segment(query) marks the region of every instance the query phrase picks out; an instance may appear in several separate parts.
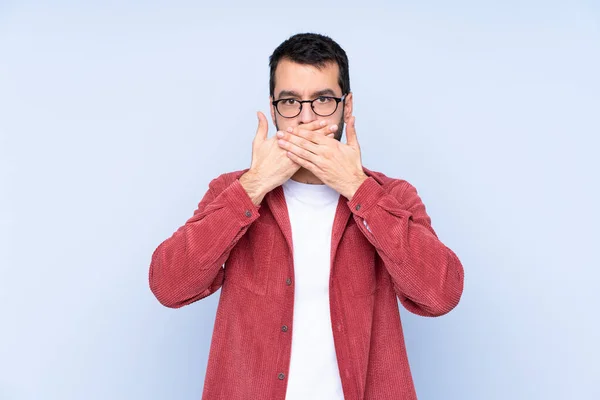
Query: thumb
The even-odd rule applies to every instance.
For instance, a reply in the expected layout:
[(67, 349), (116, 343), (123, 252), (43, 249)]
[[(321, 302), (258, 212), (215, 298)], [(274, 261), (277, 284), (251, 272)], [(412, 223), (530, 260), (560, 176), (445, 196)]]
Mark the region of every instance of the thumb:
[(261, 140), (262, 141), (266, 140), (268, 135), (268, 122), (265, 116), (262, 112), (258, 111), (257, 113), (258, 121), (258, 126), (256, 134), (256, 138)]
[(356, 117), (352, 116), (346, 128), (346, 141), (348, 145), (352, 146), (356, 146), (359, 144), (358, 143), (355, 126), (355, 118)]

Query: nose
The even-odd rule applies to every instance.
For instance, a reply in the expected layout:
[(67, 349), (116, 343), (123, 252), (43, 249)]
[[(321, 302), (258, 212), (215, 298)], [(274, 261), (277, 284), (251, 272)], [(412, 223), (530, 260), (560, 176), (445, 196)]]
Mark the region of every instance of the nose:
[(318, 116), (313, 111), (310, 103), (303, 103), (301, 112), (298, 117), (300, 122), (300, 123), (305, 124), (309, 123), (317, 119)]

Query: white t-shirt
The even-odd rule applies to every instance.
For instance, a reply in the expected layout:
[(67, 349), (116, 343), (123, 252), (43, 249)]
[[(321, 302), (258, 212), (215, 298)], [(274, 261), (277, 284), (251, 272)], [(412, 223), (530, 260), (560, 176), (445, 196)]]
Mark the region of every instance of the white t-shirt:
[(334, 344), (329, 301), (330, 255), (333, 222), (340, 194), (326, 185), (303, 184), (290, 179), (282, 185), (284, 192), (292, 230), (295, 286), (290, 367), (286, 395), (286, 400), (340, 400), (344, 399)]

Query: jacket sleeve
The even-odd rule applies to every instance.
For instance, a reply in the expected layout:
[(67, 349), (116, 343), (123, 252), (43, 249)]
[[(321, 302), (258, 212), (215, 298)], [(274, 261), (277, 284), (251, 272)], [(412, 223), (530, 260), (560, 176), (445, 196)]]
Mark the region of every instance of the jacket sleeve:
[(455, 253), (443, 244), (438, 238), (432, 227), (424, 205), (413, 186), (402, 180), (395, 180), (384, 189), (374, 178), (368, 177), (359, 188), (348, 204), (361, 231), (376, 249), (392, 279), (395, 291), (399, 299), (406, 309), (413, 313), (424, 316), (438, 316), (448, 313), (457, 305), (462, 295), (464, 280), (464, 271), (461, 263)]
[(224, 272), (223, 266), (232, 249), (254, 220), (259, 217), (259, 206), (254, 205), (237, 178), (218, 194), (215, 188), (220, 177), (211, 181), (208, 189), (191, 218), (170, 237), (161, 243), (152, 254), (149, 275), (150, 288), (160, 303), (167, 307), (178, 308), (208, 296), (220, 288), (223, 282)]

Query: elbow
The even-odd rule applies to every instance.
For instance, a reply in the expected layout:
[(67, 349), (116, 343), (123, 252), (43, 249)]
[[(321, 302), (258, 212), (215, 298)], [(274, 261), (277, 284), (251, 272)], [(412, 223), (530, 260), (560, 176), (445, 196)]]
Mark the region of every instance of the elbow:
[(408, 311), (421, 316), (434, 317), (444, 316), (457, 307), (461, 299), (464, 286), (464, 276), (461, 264), (457, 262), (454, 267), (449, 269), (450, 273), (446, 278), (441, 285), (430, 286), (422, 292), (417, 301), (401, 294), (399, 288), (395, 286), (396, 293), (401, 302)]
[(430, 301), (421, 304), (404, 296), (397, 296), (405, 308), (410, 312), (417, 315), (427, 317), (439, 317), (447, 314), (455, 308), (458, 304), (460, 299), (460, 294), (459, 296), (445, 297), (436, 296), (436, 298), (430, 298)]
[(153, 254), (149, 270), (149, 287), (152, 293), (159, 302), (162, 305), (169, 308), (179, 308), (184, 305), (178, 298), (177, 294), (179, 292), (173, 283), (175, 280), (173, 277), (169, 276), (168, 271), (165, 267), (159, 250), (160, 246)]
[(158, 301), (162, 305), (169, 308), (179, 308), (184, 305), (179, 301), (175, 295), (176, 291), (171, 287), (165, 279), (159, 279), (155, 273), (153, 266), (150, 267), (149, 282), (149, 286), (152, 293)]
[(461, 299), (464, 287), (464, 273), (463, 268), (459, 260), (454, 255), (451, 265), (452, 267), (448, 269), (448, 274), (441, 288), (440, 288), (433, 293), (431, 297), (432, 301), (429, 311), (432, 317), (444, 316), (457, 307)]
[(428, 312), (431, 316), (436, 317), (445, 315), (457, 307), (462, 296), (464, 285), (464, 270), (462, 265), (455, 253), (448, 249), (447, 260), (444, 277), (441, 280), (441, 285), (430, 291)]
[(206, 297), (210, 295), (221, 287), (223, 274), (221, 273), (219, 281), (218, 277), (214, 285), (206, 287), (202, 286), (195, 293), (190, 293), (180, 286), (175, 287), (175, 286), (169, 284), (161, 285), (154, 280), (150, 279), (150, 289), (160, 304), (166, 307), (174, 309), (188, 305)]
[(183, 306), (183, 304), (179, 302), (172, 296), (170, 296), (166, 293), (167, 291), (151, 286), (151, 290), (158, 302), (162, 305), (166, 307), (175, 309)]
[(224, 269), (220, 268), (217, 272), (215, 277), (205, 273), (201, 274), (194, 274), (196, 279), (191, 279), (189, 273), (176, 272), (164, 268), (158, 261), (153, 259), (149, 272), (149, 286), (151, 291), (156, 298), (163, 306), (174, 309), (182, 307), (204, 298), (215, 292), (222, 285), (224, 274)]
[(397, 296), (405, 308), (410, 312), (417, 315), (427, 317), (439, 317), (447, 314), (451, 311), (458, 305), (460, 298), (455, 296), (451, 298), (436, 298), (425, 304), (420, 304), (409, 298), (402, 296), (403, 297)]
[(459, 303), (462, 294), (462, 290), (458, 291), (457, 290), (453, 290), (445, 293), (441, 296), (434, 302), (427, 307), (427, 312), (429, 316), (434, 317), (439, 317), (447, 314), (451, 311), (455, 309)]

